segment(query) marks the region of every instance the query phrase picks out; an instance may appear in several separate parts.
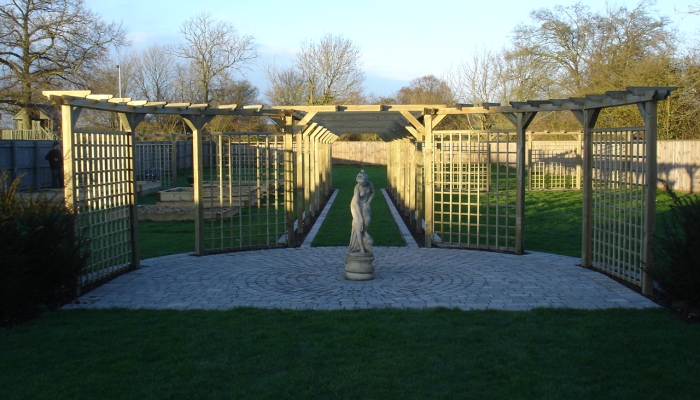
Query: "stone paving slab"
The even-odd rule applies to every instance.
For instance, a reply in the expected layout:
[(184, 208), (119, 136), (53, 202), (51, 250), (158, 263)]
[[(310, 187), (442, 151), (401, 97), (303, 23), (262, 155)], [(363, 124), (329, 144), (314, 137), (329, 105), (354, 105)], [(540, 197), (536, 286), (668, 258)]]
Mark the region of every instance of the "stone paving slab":
[(308, 247), (239, 252), (199, 257), (187, 254), (170, 255), (142, 261), (143, 268), (123, 275), (88, 293), (63, 308), (82, 308), (209, 309), (222, 310), (241, 307), (330, 310), (335, 309), (402, 308), (422, 308), (444, 307), (466, 309), (528, 310), (540, 307), (559, 307), (585, 309), (657, 307), (655, 303), (600, 273), (576, 266), (581, 262), (576, 258), (543, 253), (520, 255), (453, 249), (392, 247), (375, 247), (375, 280), (361, 282), (344, 280), (344, 271), (346, 247)]

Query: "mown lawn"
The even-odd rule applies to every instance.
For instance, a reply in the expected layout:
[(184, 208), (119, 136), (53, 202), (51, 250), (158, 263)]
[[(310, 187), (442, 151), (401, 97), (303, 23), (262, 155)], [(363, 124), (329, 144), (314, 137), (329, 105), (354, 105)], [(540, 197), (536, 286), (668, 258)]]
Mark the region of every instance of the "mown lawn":
[(158, 311), (113, 309), (57, 311), (27, 325), (0, 332), (0, 399), (119, 399), (152, 398), (196, 399), (264, 398), (273, 399), (360, 398), (383, 399), (423, 398), (456, 399), (700, 399), (700, 326), (681, 323), (662, 309), (584, 311), (540, 308), (529, 312), (437, 310), (306, 311), (247, 309), (224, 311)]
[(371, 204), (372, 216), (368, 231), (374, 240), (374, 246), (405, 246), (399, 230), (390, 212), (389, 207), (380, 189), (387, 187), (386, 166), (333, 165), (333, 186), (340, 190), (325, 220), (312, 244), (313, 247), (334, 246), (348, 246), (350, 239), (352, 218), (350, 210), (350, 203), (352, 199), (357, 175), (362, 168), (366, 171), (375, 190), (375, 196)]
[[(303, 311), (250, 309), (222, 311), (74, 310), (51, 311), (36, 321), (0, 332), (0, 399), (128, 399), (139, 398), (216, 399), (245, 398), (351, 398), (394, 399), (398, 398), (551, 399), (700, 399), (700, 326), (681, 322), (664, 309), (587, 311), (560, 309), (538, 309), (526, 312), (449, 310), (443, 308), (424, 310)], [(580, 256), (581, 226), (581, 193), (573, 191), (528, 192), (526, 200), (526, 250)], [(188, 222), (140, 223), (141, 258), (193, 251), (194, 223)], [(384, 202), (378, 189), (385, 185), (385, 172), (366, 168), (377, 190), (370, 229), (377, 245), (396, 245), (392, 226), (380, 219)], [(347, 245), (351, 225), (340, 226), (349, 215), (349, 198), (338, 198), (329, 218), (331, 230), (324, 226), (318, 236), (334, 245)], [(352, 187), (359, 166), (335, 168), (334, 185)], [(665, 194), (658, 195), (659, 216), (667, 213), (669, 201)]]

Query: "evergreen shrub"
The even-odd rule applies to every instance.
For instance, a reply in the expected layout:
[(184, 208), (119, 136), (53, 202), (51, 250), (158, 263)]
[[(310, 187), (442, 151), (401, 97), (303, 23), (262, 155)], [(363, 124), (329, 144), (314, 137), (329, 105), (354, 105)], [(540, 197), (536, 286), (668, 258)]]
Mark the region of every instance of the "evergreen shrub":
[(75, 230), (75, 214), (61, 203), (43, 193), (36, 199), (26, 200), (16, 196), (21, 176), (9, 183), (8, 174), (3, 171), (0, 192), (0, 316), (6, 318), (48, 307), (70, 300), (77, 292), (77, 286), (81, 271), (86, 267), (88, 255), (86, 241)]
[(655, 259), (654, 266), (648, 270), (650, 274), (663, 290), (677, 298), (696, 306), (700, 306), (700, 199), (697, 195), (689, 196), (679, 196), (662, 180), (663, 185), (673, 202), (670, 208), (670, 213), (664, 221), (663, 235), (656, 235)]

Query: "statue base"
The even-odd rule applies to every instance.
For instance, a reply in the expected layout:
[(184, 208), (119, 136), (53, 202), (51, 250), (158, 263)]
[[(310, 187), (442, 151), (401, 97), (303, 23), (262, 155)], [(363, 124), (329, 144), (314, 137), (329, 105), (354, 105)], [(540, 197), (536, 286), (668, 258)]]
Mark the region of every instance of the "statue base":
[(374, 267), (372, 264), (374, 257), (372, 252), (366, 253), (347, 253), (346, 257), (345, 276), (347, 280), (361, 281), (374, 279)]

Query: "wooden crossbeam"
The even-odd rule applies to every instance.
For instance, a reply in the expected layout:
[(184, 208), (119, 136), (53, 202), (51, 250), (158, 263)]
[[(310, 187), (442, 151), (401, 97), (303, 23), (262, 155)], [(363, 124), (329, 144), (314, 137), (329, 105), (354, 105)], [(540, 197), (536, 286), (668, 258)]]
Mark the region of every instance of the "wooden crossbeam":
[(349, 133), (372, 133), (391, 138), (409, 136), (420, 140), (426, 128), (420, 120), (426, 114), (432, 115), (433, 128), (448, 115), (510, 113), (536, 113), (540, 111), (576, 111), (637, 104), (648, 101), (665, 99), (677, 88), (662, 86), (639, 87), (631, 86), (623, 90), (608, 91), (603, 94), (590, 94), (583, 97), (512, 102), (508, 106), (497, 103), (486, 103), (476, 106), (472, 104), (458, 104), (453, 107), (440, 104), (378, 105), (276, 106), (266, 108), (262, 105), (248, 105), (242, 106), (235, 104), (212, 106), (206, 103), (186, 103), (150, 102), (146, 100), (134, 100), (130, 98), (116, 98), (108, 94), (93, 94), (89, 91), (47, 91), (41, 92), (55, 104), (124, 113), (151, 114), (172, 114), (191, 117), (225, 115), (267, 116), (274, 119), (286, 116), (292, 117), (300, 128), (314, 122), (336, 134)]

